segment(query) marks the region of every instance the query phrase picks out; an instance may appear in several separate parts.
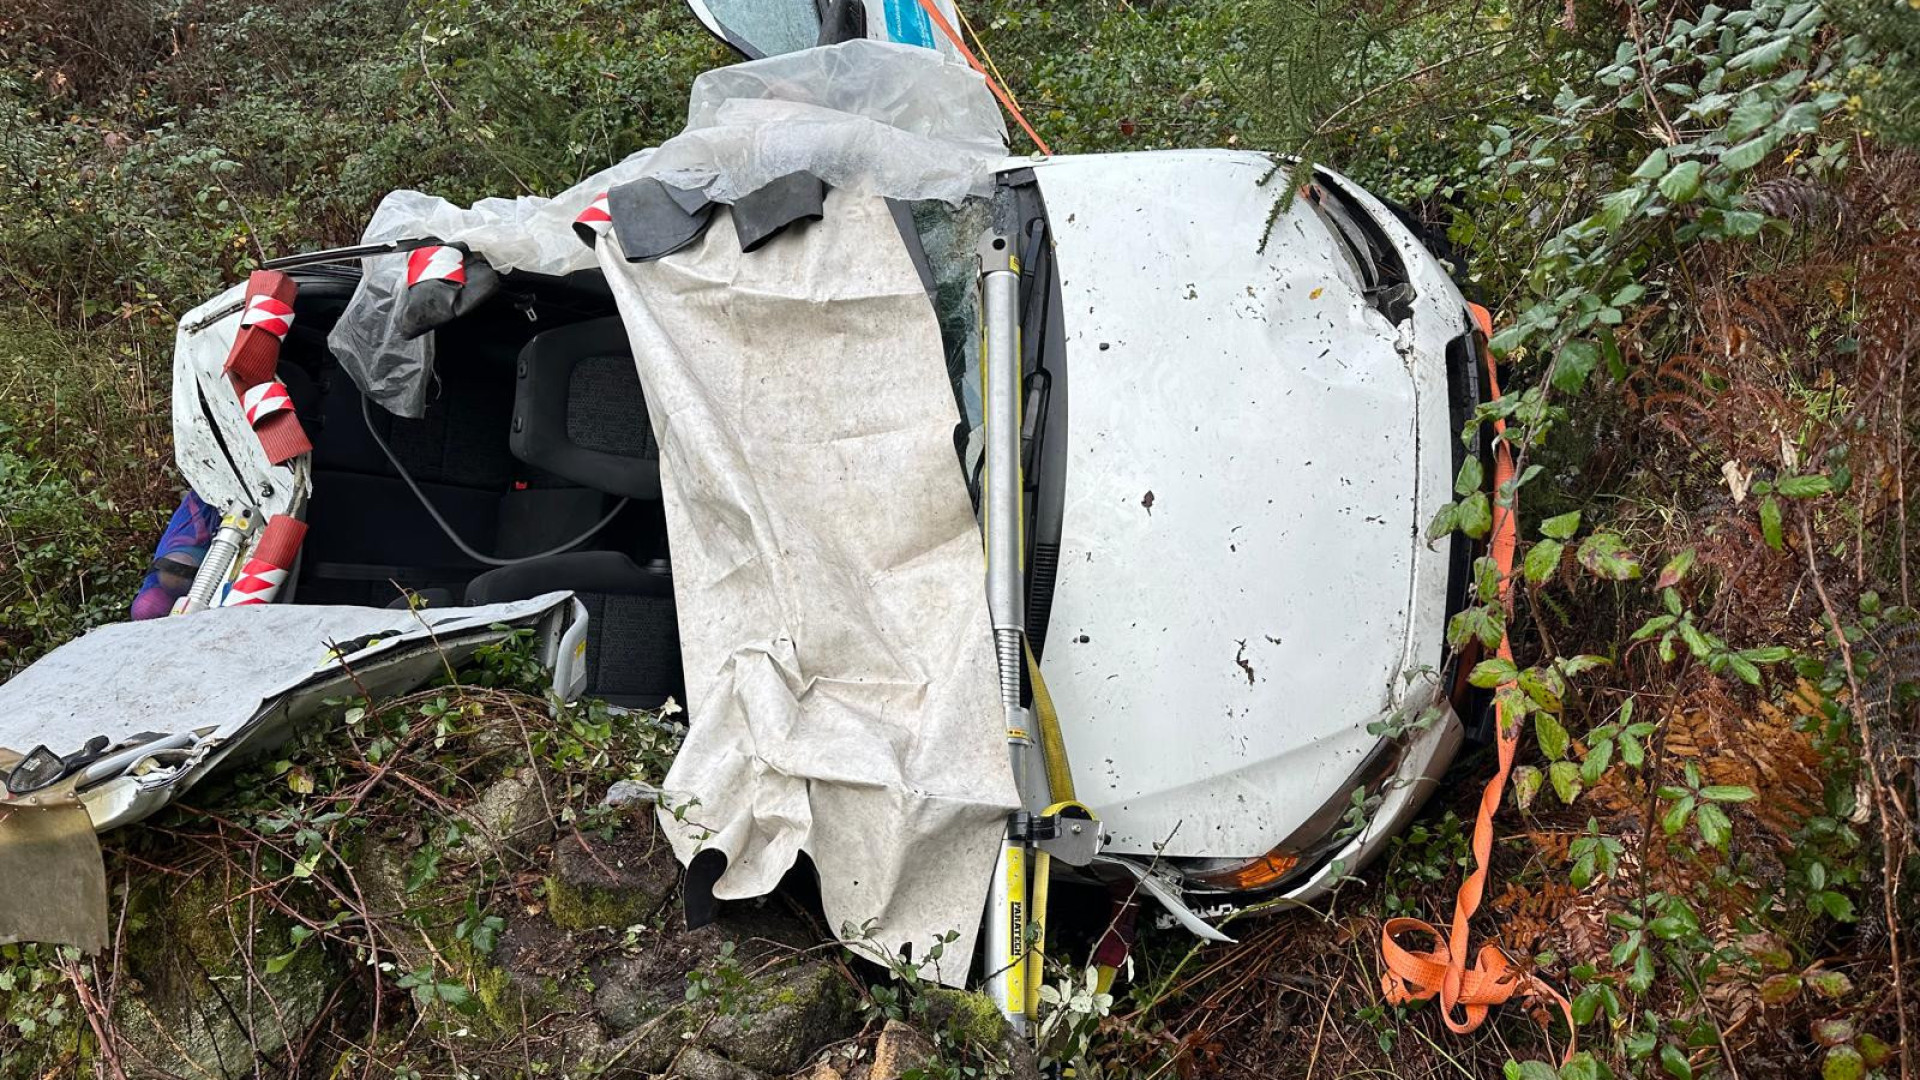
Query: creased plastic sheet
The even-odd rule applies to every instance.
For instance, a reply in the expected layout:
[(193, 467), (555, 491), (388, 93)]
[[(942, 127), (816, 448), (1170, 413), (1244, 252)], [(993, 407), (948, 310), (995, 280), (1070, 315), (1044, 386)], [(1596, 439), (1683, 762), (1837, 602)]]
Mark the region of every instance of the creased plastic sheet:
[[(637, 153), (554, 197), (491, 198), (464, 209), (438, 197), (404, 189), (385, 196), (362, 236), (366, 243), (430, 237), (478, 250), (500, 272), (523, 270), (558, 276), (594, 266), (594, 252), (579, 242), (570, 224), (594, 197), (619, 184), (650, 175), (682, 188), (703, 188), (714, 202), (729, 203), (784, 175), (803, 170), (842, 190), (906, 200), (940, 199), (954, 205), (990, 190), (994, 171), (1005, 158), (1006, 130), (994, 99), (977, 72), (934, 50), (863, 39), (708, 71), (694, 80), (686, 130), (657, 149)], [(364, 393), (398, 416), (422, 416), (433, 368), (432, 334), (408, 341), (398, 332), (406, 254), (365, 259), (363, 278), (328, 343)]]
[(994, 169), (1005, 159), (1006, 130), (997, 104), (978, 72), (928, 49), (862, 39), (713, 70), (698, 76), (691, 93), (686, 131), (660, 146), (645, 171), (679, 187), (701, 187), (715, 202), (730, 203), (773, 180), (796, 171), (810, 172), (840, 190), (909, 200), (938, 199), (957, 205), (968, 196), (988, 194)]
[[(425, 238), (464, 243), (485, 256), (494, 269), (504, 274), (515, 269), (559, 276), (595, 266), (593, 252), (578, 241), (570, 224), (597, 194), (641, 175), (647, 151), (631, 156), (554, 197), (487, 198), (463, 209), (443, 198), (405, 189), (385, 195), (361, 237), (366, 243)], [(402, 300), (408, 254), (400, 253), (363, 259), (363, 275), (348, 306), (328, 336), (329, 347), (366, 395), (395, 415), (417, 418), (424, 414), (434, 359), (432, 333), (408, 340), (401, 331)]]
[(729, 861), (713, 892), (726, 900), (768, 893), (803, 850), (818, 869), (828, 924), (896, 954), (909, 943), (916, 958), (948, 930), (960, 935), (929, 975), (957, 985), (965, 978), (1007, 812), (1017, 804), (999, 713), (979, 535), (952, 443), (958, 412), (946, 378), (940, 334), (921, 282), (883, 200), (833, 191), (824, 218), (743, 256), (724, 208), (698, 243), (655, 262), (628, 265), (611, 237), (599, 249), (638, 363), (658, 444), (689, 699), (689, 735), (667, 778), (662, 820), (682, 861), (715, 848)]

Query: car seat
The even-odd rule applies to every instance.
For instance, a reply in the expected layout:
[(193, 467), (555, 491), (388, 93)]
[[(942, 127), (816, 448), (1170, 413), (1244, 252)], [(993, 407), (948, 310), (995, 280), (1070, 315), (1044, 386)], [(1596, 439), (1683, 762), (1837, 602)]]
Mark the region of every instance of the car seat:
[(639, 565), (624, 553), (611, 551), (571, 552), (493, 570), (474, 579), (467, 587), (465, 601), (470, 605), (525, 599), (560, 590), (572, 591), (587, 609), (590, 621), (585, 659), (586, 695), (631, 708), (656, 708), (669, 697), (685, 701), (671, 574), (663, 560)]
[[(600, 318), (567, 325), (536, 335), (523, 349), (517, 362), (510, 446), (513, 454), (528, 466), (591, 489), (650, 503), (660, 501), (659, 456), (625, 329), (619, 318)], [(617, 705), (654, 709), (669, 697), (684, 698), (670, 566), (664, 558), (637, 563), (627, 550), (585, 550), (538, 558), (485, 572), (468, 583), (464, 598), (469, 605), (524, 599), (559, 590), (574, 591), (589, 613), (585, 693)]]

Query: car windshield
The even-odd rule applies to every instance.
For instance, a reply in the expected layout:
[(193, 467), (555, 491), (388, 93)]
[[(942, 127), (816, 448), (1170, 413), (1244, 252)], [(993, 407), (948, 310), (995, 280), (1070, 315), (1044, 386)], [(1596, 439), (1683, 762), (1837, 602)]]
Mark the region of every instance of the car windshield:
[(690, 5), (705, 24), (725, 40), (753, 56), (774, 56), (813, 47), (820, 37), (820, 17), (812, 0), (692, 0)]

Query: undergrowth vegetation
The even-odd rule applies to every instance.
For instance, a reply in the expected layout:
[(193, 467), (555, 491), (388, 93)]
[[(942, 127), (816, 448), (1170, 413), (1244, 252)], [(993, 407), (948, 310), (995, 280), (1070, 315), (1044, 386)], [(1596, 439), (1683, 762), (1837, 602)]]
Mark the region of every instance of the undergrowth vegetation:
[[(1710, 4), (1579, 0), (962, 0), (972, 30), (1041, 134), (1063, 153), (1217, 144), (1286, 152), (1332, 166), (1401, 204), (1492, 317), (1502, 397), (1475, 416), (1463, 439), (1510, 447), (1512, 476), (1471, 455), (1430, 535), (1486, 538), (1519, 508), (1514, 572), (1481, 560), (1474, 603), (1450, 631), (1521, 743), (1471, 944), (1494, 943), (1571, 1002), (1580, 1053), (1556, 1010), (1516, 1000), (1473, 1034), (1449, 1033), (1434, 1002), (1398, 1006), (1381, 998), (1380, 924), (1386, 918), (1450, 919), (1493, 751), (1465, 756), (1427, 815), (1323, 909), (1235, 922), (1236, 945), (1202, 947), (1150, 932), (1112, 1000), (1068, 973), (1051, 991), (1057, 1054), (1088, 1076), (1706, 1077), (1920, 1077), (1914, 682), (1920, 671), (1912, 562), (1920, 286), (1920, 9), (1908, 0)], [(381, 192), (414, 185), (455, 198), (548, 191), (678, 130), (691, 76), (727, 57), (672, 0), (124, 4), (81, 8), (29, 0), (0, 9), (0, 675), (122, 608), (174, 494), (165, 404), (171, 317), (272, 253), (350, 240)], [(365, 919), (337, 842), (347, 830), (393, 828), (461, 782), (443, 760), (406, 793), (371, 782), (397, 748), (434, 746), (427, 763), (471, 748), (470, 709), (522, 718), (529, 741), (478, 752), (566, 772), (607, 747), (592, 718), (486, 687), (462, 697), (435, 691), (373, 710), (241, 785), (221, 810), (156, 829), (151, 840), (195, 852), (194, 872), (239, 873), (285, 928), (264, 965), (306, 963), (323, 952), (364, 964), (358, 1007), (482, 1014), (484, 981), (458, 958), (406, 959), (415, 925)], [(511, 866), (468, 858), (459, 826), (440, 826), (400, 875), (451, 890), (430, 916), (462, 949), (486, 956), (505, 907), (535, 898)], [(76, 1038), (109, 969), (14, 948), (0, 962), (11, 1039)], [(927, 998), (907, 976), (862, 998), (872, 1019), (923, 1017)], [(738, 997), (746, 968), (718, 964), (690, 993)], [(578, 828), (597, 826), (592, 806), (573, 800)]]

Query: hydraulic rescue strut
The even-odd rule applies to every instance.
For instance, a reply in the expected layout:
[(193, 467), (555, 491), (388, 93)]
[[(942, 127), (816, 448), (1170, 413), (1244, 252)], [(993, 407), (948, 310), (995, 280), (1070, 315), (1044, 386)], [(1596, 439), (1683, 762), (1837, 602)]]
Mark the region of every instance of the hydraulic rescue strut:
[[(1026, 642), (1024, 566), (1024, 482), (1021, 469), (1024, 386), (1019, 343), (1019, 267), (1010, 238), (990, 231), (980, 241), (982, 321), (982, 387), (985, 466), (981, 510), (986, 556), (987, 588), (1010, 764), (1022, 807), (1011, 814), (990, 890), (985, 940), (988, 992), (1015, 1031), (1025, 1034), (1044, 977), (1045, 911), (1053, 858), (1078, 866), (1090, 863), (1102, 844), (1102, 829), (1089, 810), (1074, 800), (1071, 777), (1053, 708)], [(1034, 709), (1023, 704), (1024, 675), (1032, 680)]]

